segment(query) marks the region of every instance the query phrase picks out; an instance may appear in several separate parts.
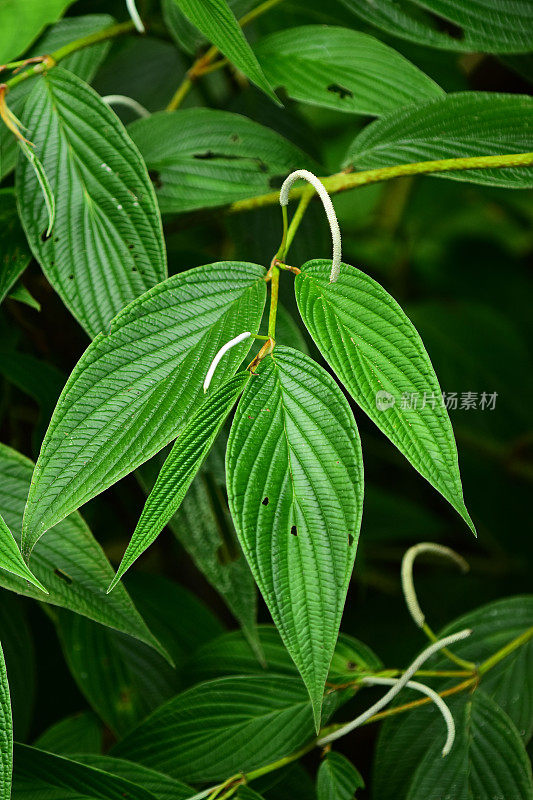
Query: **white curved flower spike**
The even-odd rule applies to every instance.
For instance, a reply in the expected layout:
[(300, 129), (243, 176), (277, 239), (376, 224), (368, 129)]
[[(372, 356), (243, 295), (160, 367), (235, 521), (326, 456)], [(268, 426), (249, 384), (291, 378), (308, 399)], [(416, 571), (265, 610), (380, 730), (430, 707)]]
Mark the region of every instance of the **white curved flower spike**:
[(402, 588), (406, 604), (409, 612), (416, 625), (420, 628), (423, 628), (425, 621), (425, 616), (420, 607), (415, 591), (413, 577), (413, 570), (414, 562), (418, 555), (425, 553), (432, 553), (454, 562), (465, 572), (469, 571), (469, 566), (465, 559), (449, 547), (437, 544), (423, 542), (412, 547), (407, 550), (402, 560), (401, 575)]
[(204, 393), (207, 392), (217, 366), (224, 354), (233, 347), (239, 343), (252, 335), (252, 333), (247, 331), (240, 334), (229, 341), (217, 352), (209, 368), (204, 381), (203, 387)]
[(145, 27), (142, 21), (135, 4), (135, 0), (126, 0), (127, 9), (136, 29), (140, 33), (145, 33)]
[(101, 98), (106, 104), (110, 106), (121, 105), (129, 108), (141, 117), (146, 117), (150, 116), (150, 112), (143, 106), (134, 99), (124, 95), (108, 95)]
[(331, 232), (333, 248), (332, 261), (332, 266), (330, 276), (330, 282), (335, 282), (339, 276), (341, 259), (342, 252), (341, 247), (341, 235), (339, 225), (331, 199), (326, 189), (319, 179), (312, 172), (302, 169), (293, 172), (286, 178), (280, 190), (280, 205), (283, 207), (288, 205), (289, 199), (289, 192), (294, 182), (298, 179), (303, 179), (310, 183), (315, 189), (320, 197), (328, 220)]

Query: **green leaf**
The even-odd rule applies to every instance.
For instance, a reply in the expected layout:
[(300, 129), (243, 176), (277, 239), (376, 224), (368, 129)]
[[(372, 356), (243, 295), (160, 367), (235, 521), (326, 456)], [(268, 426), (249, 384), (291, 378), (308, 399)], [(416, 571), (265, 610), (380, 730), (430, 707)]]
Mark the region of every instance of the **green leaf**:
[[(450, 94), (443, 99), (424, 103), (394, 112), (365, 128), (351, 144), (347, 157), (350, 164), (362, 170), (430, 160), (522, 153), (533, 151), (533, 98), (524, 95), (475, 92)], [(435, 176), (456, 180), (509, 188), (533, 188), (533, 167), (508, 167), (434, 173)]]
[[(450, 421), (442, 400), (441, 390), (428, 355), (416, 330), (397, 303), (379, 284), (359, 270), (343, 263), (338, 281), (329, 283), (331, 260), (315, 260), (307, 263), (295, 280), (295, 290), (299, 309), (305, 324), (322, 354), (359, 405), (414, 466), (451, 504), (475, 532), (463, 500), (456, 445)], [(426, 400), (425, 407), (409, 408), (408, 401), (413, 393), (417, 393), (421, 404)]]
[(283, 176), (297, 168), (311, 165), (311, 159), (297, 147), (276, 132), (241, 115), (207, 108), (196, 108), (171, 112), (158, 112), (145, 119), (140, 119), (128, 126), (128, 132), (139, 149), (153, 177), (162, 214), (181, 212), (221, 205), (270, 191), (272, 177)]
[(0, 516), (0, 568), (1, 568), (31, 583), (44, 593), (48, 594), (47, 590), (33, 574), (23, 559), (17, 544), (12, 534), (2, 516)]
[(143, 787), (154, 795), (157, 800), (188, 800), (195, 794), (194, 789), (168, 776), (142, 766), (133, 762), (102, 755), (85, 754), (76, 756), (76, 761), (128, 780)]
[(42, 163), (56, 201), (56, 216), (53, 235), (47, 237), (47, 214), (38, 191), (33, 168), (24, 160), (19, 160), (17, 172), (17, 191), (21, 218), (32, 250), (48, 278), (70, 310), (91, 336), (108, 329), (112, 319), (126, 304), (166, 277), (166, 258), (160, 217), (153, 189), (142, 158), (115, 114), (89, 86), (72, 74), (60, 68), (55, 68), (37, 80), (24, 105), (22, 121), (35, 146), (35, 153)]
[(10, 800), (11, 796), (11, 784), (13, 761), (13, 738), (11, 704), (8, 679), (5, 664), (4, 655), (0, 644), (0, 800)]
[(513, 723), (497, 704), (480, 690), (450, 698), (448, 703), (455, 719), (456, 739), (449, 756), (442, 758), (443, 726), (442, 718), (434, 706), (426, 706), (387, 722), (380, 735), (375, 762), (373, 796), (376, 800), (397, 800), (400, 796), (410, 800), (441, 800), (445, 797), (491, 800), (498, 798), (518, 800), (531, 800), (533, 793), (531, 767), (523, 744)]
[(15, 748), (13, 788), (12, 800), (23, 800), (23, 798), (41, 798), (48, 800), (113, 800), (155, 800), (154, 795), (143, 787), (135, 784), (130, 781), (77, 762), (65, 757), (45, 752), (35, 748), (16, 743)]
[[(348, 9), (364, 20), (391, 34), (423, 45), (444, 49), (470, 52), (477, 51), (493, 53), (517, 53), (530, 51), (533, 43), (533, 12), (529, 0), (521, 0), (511, 3), (506, 0), (478, 0), (474, 3), (469, 0), (415, 0), (374, 0), (362, 3), (357, 0), (340, 0)], [(455, 36), (445, 32), (451, 26), (458, 28)]]
[(317, 794), (318, 800), (353, 800), (357, 789), (364, 788), (364, 782), (359, 772), (343, 754), (333, 751), (327, 753), (319, 768), (317, 778)]
[[(203, 381), (210, 364), (221, 345), (245, 330), (256, 333), (262, 315), (266, 292), (263, 267), (241, 262), (220, 262), (176, 275), (163, 282), (132, 303), (113, 320), (108, 334), (100, 334), (87, 349), (72, 373), (59, 400), (38, 459), (25, 513), (23, 551), (28, 554), (42, 534), (72, 511), (136, 468), (178, 435), (190, 414), (203, 400)], [(224, 356), (214, 377), (213, 390), (234, 374), (249, 348), (248, 339)]]
[[(149, 718), (114, 747), (112, 751), (113, 755), (135, 761), (190, 783), (227, 779), (237, 771), (247, 772), (291, 753), (313, 736), (313, 717), (307, 691), (299, 678), (280, 675), (224, 677), (201, 684), (179, 695), (155, 711)], [(324, 716), (331, 714), (336, 704), (335, 696), (329, 694), (324, 703)]]
[(38, 313), (41, 309), (41, 305), (31, 294), (25, 286), (20, 281), (10, 290), (8, 297), (26, 305), (38, 311)]
[(42, 750), (62, 755), (85, 753), (100, 753), (102, 746), (102, 727), (96, 716), (91, 712), (85, 712), (67, 717), (54, 724), (41, 734), (33, 745)]
[[(63, 19), (43, 34), (28, 53), (30, 57), (52, 52), (75, 40), (96, 32), (110, 26), (115, 21), (111, 16), (103, 14), (95, 14)], [(99, 65), (104, 59), (111, 45), (111, 40), (101, 42), (73, 53), (61, 61), (62, 68), (69, 70), (85, 81), (91, 82)], [(3, 124), (0, 128), (0, 177), (7, 175), (15, 166), (18, 149), (16, 139)], [(33, 86), (33, 81), (27, 80), (9, 90), (8, 106), (18, 118), (22, 115), (25, 102)]]
[(266, 94), (279, 105), (278, 101), (242, 31), (234, 14), (225, 0), (174, 0), (179, 8), (188, 19), (230, 61)]
[[(71, 610), (136, 638), (163, 652), (159, 644), (149, 631), (135, 608), (124, 587), (120, 586), (112, 596), (106, 596), (105, 591), (113, 575), (113, 571), (103, 552), (79, 514), (73, 514), (50, 531), (46, 540), (35, 549), (32, 558), (32, 570), (37, 577), (49, 590), (48, 596), (23, 579), (5, 571), (0, 571), (0, 585), (19, 594)], [(24, 506), (30, 485), (33, 468), (33, 463), (12, 449), (0, 444), (0, 511), (19, 545)]]
[(254, 50), (272, 86), (283, 87), (290, 97), (302, 102), (352, 113), (378, 116), (414, 102), (444, 95), (443, 90), (431, 79), (399, 53), (372, 36), (346, 28), (318, 25), (308, 25), (275, 32), (261, 40)]
[(13, 60), (18, 56), (21, 56), (27, 48), (46, 26), (57, 21), (74, 0), (26, 0), (22, 3), (18, 0), (3, 0), (0, 9), (0, 65)]
[(0, 303), (4, 300), (17, 280), (27, 267), (31, 259), (31, 254), (28, 249), (25, 237), (20, 224), (13, 192), (9, 189), (0, 190)]
[(362, 458), (356, 425), (346, 399), (332, 378), (310, 358), (290, 348), (278, 347), (260, 365), (254, 378), (247, 386), (238, 406), (228, 442), (227, 467), (229, 504), (242, 547), (276, 625), (309, 690), (318, 729), (324, 686), (332, 658), (355, 556), (362, 510), (363, 492)]
[(137, 558), (150, 546), (178, 509), (228, 415), (240, 396), (250, 377), (250, 372), (241, 372), (231, 378), (215, 391), (208, 394), (206, 400), (187, 422), (180, 432), (172, 449), (160, 471), (154, 486), (147, 499), (137, 525), (114, 578), (109, 587), (109, 593)]

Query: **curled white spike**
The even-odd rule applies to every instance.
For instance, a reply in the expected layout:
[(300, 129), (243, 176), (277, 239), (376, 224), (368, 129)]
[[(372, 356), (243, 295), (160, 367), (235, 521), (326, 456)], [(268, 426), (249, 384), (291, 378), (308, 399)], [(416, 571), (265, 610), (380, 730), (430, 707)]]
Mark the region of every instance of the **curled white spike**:
[(252, 332), (246, 331), (235, 337), (222, 346), (215, 356), (207, 372), (203, 385), (204, 393), (207, 392), (217, 366), (224, 354), (233, 347), (242, 341), (252, 336)]
[(107, 95), (102, 97), (103, 102), (110, 106), (119, 105), (130, 108), (141, 117), (146, 117), (150, 116), (150, 112), (147, 109), (134, 99), (124, 95), (115, 94), (117, 95)]
[(423, 628), (425, 621), (425, 616), (420, 607), (414, 587), (413, 574), (413, 570), (414, 562), (418, 555), (425, 553), (431, 553), (448, 559), (454, 562), (460, 567), (463, 572), (467, 572), (469, 568), (468, 562), (451, 548), (438, 544), (425, 542), (417, 544), (407, 550), (402, 560), (401, 575), (402, 588), (406, 604), (409, 612), (416, 625), (420, 628)]
[(433, 643), (420, 653), (419, 655), (406, 670), (401, 677), (395, 680), (395, 685), (381, 698), (363, 713), (350, 722), (328, 735), (316, 741), (318, 745), (324, 745), (337, 739), (350, 732), (364, 723), (391, 702), (392, 700), (409, 681), (426, 660), (441, 649), (466, 638), (471, 635), (472, 631), (469, 628), (443, 638)]
[(136, 30), (140, 33), (145, 33), (145, 27), (142, 21), (138, 11), (136, 7), (135, 0), (126, 0), (126, 5), (130, 16), (135, 26)]
[(339, 225), (331, 199), (326, 189), (320, 180), (314, 174), (307, 170), (301, 169), (293, 172), (286, 178), (280, 190), (280, 205), (283, 207), (288, 205), (289, 199), (289, 192), (294, 182), (298, 179), (303, 179), (310, 183), (316, 190), (323, 204), (330, 228), (333, 248), (332, 265), (330, 276), (330, 282), (335, 282), (339, 276), (342, 251), (341, 248), (341, 235)]
[[(442, 757), (447, 756), (452, 748), (455, 737), (455, 726), (453, 717), (447, 705), (439, 694), (431, 688), (424, 684), (416, 681), (409, 681), (405, 684), (405, 688), (410, 688), (424, 694), (433, 701), (443, 716), (447, 730), (447, 735), (445, 743), (442, 749)], [(366, 685), (382, 685), (395, 686), (398, 680), (397, 678), (389, 678), (374, 676), (363, 677), (362, 683)]]

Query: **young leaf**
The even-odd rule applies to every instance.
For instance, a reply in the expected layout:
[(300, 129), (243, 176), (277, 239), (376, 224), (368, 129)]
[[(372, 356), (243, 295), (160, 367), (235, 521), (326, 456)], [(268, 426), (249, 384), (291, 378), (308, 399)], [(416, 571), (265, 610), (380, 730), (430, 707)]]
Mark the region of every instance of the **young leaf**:
[(31, 257), (19, 220), (14, 196), (11, 189), (0, 190), (0, 304), (29, 264)]
[(240, 396), (250, 377), (250, 372), (239, 373), (225, 383), (217, 390), (210, 393), (205, 401), (182, 429), (170, 453), (162, 467), (155, 484), (145, 504), (140, 518), (115, 576), (109, 587), (109, 593), (137, 558), (149, 547), (176, 512), (228, 415)]
[(364, 782), (359, 772), (343, 754), (334, 751), (327, 753), (319, 768), (317, 778), (317, 800), (354, 800), (357, 788), (364, 788)]
[(0, 644), (0, 800), (10, 800), (11, 796), (11, 782), (13, 762), (13, 738), (11, 704), (9, 686), (2, 648)]
[(2, 516), (0, 516), (0, 568), (1, 568), (31, 583), (47, 595), (48, 593), (46, 589), (33, 574), (28, 567), (23, 558), (16, 542), (11, 532), (5, 522)]
[(183, 13), (204, 35), (216, 47), (240, 70), (275, 102), (279, 105), (278, 100), (266, 78), (235, 17), (226, 0), (174, 0)]
[(102, 737), (103, 731), (102, 726), (97, 717), (91, 712), (83, 712), (65, 718), (54, 724), (42, 733), (34, 743), (37, 748), (61, 755), (88, 753), (99, 753), (102, 748)]
[(56, 217), (52, 236), (47, 235), (47, 213), (38, 192), (36, 177), (30, 163), (20, 158), (17, 173), (17, 191), (21, 218), (32, 250), (48, 278), (71, 311), (91, 336), (108, 329), (111, 320), (126, 304), (166, 277), (166, 258), (160, 217), (154, 192), (143, 160), (115, 114), (88, 85), (64, 69), (56, 68), (37, 80), (24, 105), (22, 121), (35, 146), (35, 154), (40, 159), (56, 202)]
[(311, 164), (311, 159), (298, 148), (278, 133), (243, 116), (223, 111), (205, 108), (195, 108), (173, 112), (158, 112), (145, 119), (137, 120), (128, 127), (128, 132), (139, 149), (154, 179), (159, 204), (163, 214), (218, 206), (269, 191), (273, 177), (285, 175), (298, 167)]
[(362, 458), (356, 425), (346, 399), (331, 377), (310, 358), (290, 348), (277, 347), (272, 356), (264, 360), (245, 390), (238, 407), (231, 430), (226, 458), (229, 503), (239, 538), (255, 578), (288, 650), (299, 670), (310, 694), (317, 729), (319, 725), (324, 686), (332, 658), (355, 556), (362, 510), (363, 492)]
[[(73, 514), (50, 531), (46, 540), (35, 549), (32, 559), (32, 571), (49, 590), (47, 595), (24, 579), (0, 570), (0, 586), (22, 595), (68, 609), (134, 637), (165, 653), (140, 616), (123, 586), (118, 587), (112, 596), (107, 597), (104, 592), (113, 575), (113, 571), (102, 550), (79, 514)], [(12, 449), (0, 444), (0, 511), (19, 545), (23, 512), (33, 470), (33, 463)]]
[(400, 107), (429, 98), (442, 96), (444, 92), (435, 82), (399, 53), (377, 39), (361, 32), (339, 27), (319, 25), (310, 25), (278, 31), (261, 40), (255, 47), (255, 52), (272, 86), (283, 87), (291, 98), (323, 107), (354, 113), (378, 116)]
[(76, 757), (76, 761), (133, 782), (151, 792), (157, 800), (190, 800), (196, 791), (185, 784), (159, 772), (147, 768), (133, 762), (105, 755), (83, 754)]
[[(172, 276), (132, 303), (113, 320), (108, 334), (100, 334), (82, 356), (64, 388), (43, 443), (29, 495), (24, 520), (23, 550), (27, 555), (43, 533), (71, 512), (144, 462), (177, 436), (193, 409), (203, 400), (203, 379), (220, 346), (244, 330), (257, 332), (265, 301), (264, 267), (240, 262), (219, 262)], [(249, 348), (250, 338), (230, 351), (221, 362), (214, 377), (213, 390), (234, 374)]]
[[(422, 161), (492, 155), (500, 155), (529, 152), (533, 149), (533, 98), (524, 95), (475, 92), (466, 92), (449, 95), (442, 99), (419, 104), (395, 112), (365, 128), (350, 145), (347, 158), (350, 164), (362, 170)], [(533, 167), (501, 168), (442, 172), (433, 174), (449, 179), (510, 188), (533, 188)]]
[[(450, 421), (442, 400), (442, 394), (429, 357), (416, 330), (394, 299), (373, 279), (349, 265), (342, 264), (338, 281), (330, 283), (331, 260), (315, 260), (307, 263), (295, 280), (295, 291), (299, 309), (305, 324), (326, 361), (330, 364), (355, 400), (412, 464), (451, 504), (475, 532), (463, 500), (456, 445)], [(414, 394), (420, 398), (420, 407), (409, 408), (408, 400)]]
[[(313, 736), (313, 716), (307, 692), (299, 678), (280, 675), (259, 675), (222, 678), (201, 684), (179, 695), (156, 710), (149, 718), (117, 744), (112, 751), (113, 755), (135, 761), (179, 779), (192, 783), (225, 779), (239, 770), (245, 772), (269, 763), (289, 754), (307, 742)], [(336, 707), (335, 697), (331, 694), (324, 703), (324, 717), (330, 715)]]

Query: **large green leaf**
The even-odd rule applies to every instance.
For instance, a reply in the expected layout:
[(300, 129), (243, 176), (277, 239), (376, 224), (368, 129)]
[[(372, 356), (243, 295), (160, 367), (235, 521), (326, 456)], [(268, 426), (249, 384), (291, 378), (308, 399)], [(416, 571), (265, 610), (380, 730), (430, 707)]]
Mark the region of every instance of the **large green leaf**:
[(533, 800), (531, 768), (523, 743), (513, 723), (497, 704), (480, 689), (471, 694), (466, 693), (448, 701), (455, 720), (456, 738), (450, 754), (442, 759), (443, 727), (442, 718), (434, 706), (426, 706), (387, 722), (380, 735), (376, 756), (373, 787), (374, 800), (396, 800), (400, 797), (409, 800), (441, 800), (445, 797), (478, 800), (492, 800), (499, 798), (510, 800)]
[[(370, 169), (414, 162), (464, 157), (504, 155), (533, 151), (533, 98), (524, 95), (466, 92), (449, 95), (444, 98), (397, 111), (365, 128), (353, 141), (346, 156), (350, 164), (358, 168)], [(443, 172), (433, 174), (450, 179), (510, 188), (533, 188), (533, 167), (513, 167)]]
[[(396, 0), (373, 0), (367, 3), (356, 0), (340, 0), (345, 6), (366, 21), (389, 33), (423, 45), (449, 50), (503, 53), (517, 53), (531, 51), (533, 44), (533, 9), (528, 0), (475, 0)], [(456, 35), (445, 32), (450, 27), (450, 23), (457, 27)]]
[(0, 65), (8, 62), (23, 54), (26, 49), (41, 32), (45, 26), (57, 21), (74, 0), (23, 0), (2, 0), (0, 7)]
[(277, 87), (283, 87), (291, 98), (316, 105), (353, 113), (378, 116), (414, 102), (443, 95), (443, 91), (434, 81), (392, 48), (367, 34), (345, 28), (313, 25), (280, 30), (261, 40), (254, 49), (270, 82)]
[(34, 255), (40, 262), (47, 277), (77, 319), (91, 336), (108, 329), (112, 319), (126, 304), (166, 277), (166, 257), (160, 217), (154, 192), (143, 160), (117, 117), (90, 87), (74, 75), (60, 68), (56, 68), (35, 82), (31, 93), (26, 100), (21, 118), (35, 146), (35, 153), (42, 163), (56, 201), (56, 213), (53, 234), (47, 237), (47, 212), (40, 195), (34, 171), (27, 160), (19, 158), (17, 173), (17, 190), (22, 221)]
[(357, 789), (364, 788), (364, 782), (359, 772), (345, 756), (340, 753), (334, 751), (327, 753), (319, 768), (317, 778), (317, 794), (318, 800), (353, 800)]
[(91, 712), (82, 712), (65, 718), (54, 724), (42, 733), (34, 743), (37, 748), (61, 755), (66, 755), (82, 753), (100, 753), (102, 746), (102, 725), (96, 716)]
[(250, 372), (240, 372), (207, 396), (206, 400), (185, 424), (160, 471), (157, 479), (147, 499), (134, 532), (122, 559), (120, 566), (109, 588), (111, 590), (133, 563), (152, 543), (177, 511), (195, 476), (206, 457), (228, 415), (240, 396), (250, 377)]
[[(193, 56), (199, 49), (207, 44), (207, 39), (187, 18), (180, 9), (176, 0), (163, 0), (162, 5), (162, 11), (165, 24), (179, 48)], [(255, 6), (255, 0), (228, 0), (228, 5), (238, 19)]]
[[(315, 260), (307, 263), (295, 280), (295, 290), (299, 309), (305, 324), (323, 355), (356, 401), (413, 465), (452, 505), (473, 530), (473, 526), (464, 504), (455, 441), (450, 421), (442, 400), (441, 391), (429, 357), (416, 330), (394, 299), (373, 279), (349, 265), (342, 264), (338, 281), (330, 283), (331, 260)], [(414, 396), (418, 401), (410, 403)]]
[(0, 800), (10, 800), (11, 794), (11, 782), (13, 762), (13, 738), (11, 704), (8, 679), (5, 664), (4, 655), (0, 644)]
[(0, 514), (0, 568), (21, 578), (29, 582), (46, 594), (47, 590), (33, 574), (24, 560), (17, 544), (9, 528)]
[(332, 378), (308, 356), (287, 347), (277, 347), (272, 355), (261, 363), (253, 380), (248, 384), (239, 403), (228, 442), (227, 467), (229, 504), (240, 541), (253, 573), (281, 635), (309, 690), (318, 728), (324, 687), (333, 654), (355, 556), (362, 512), (363, 492), (362, 458), (356, 425), (346, 399)]
[[(51, 530), (45, 541), (40, 543), (33, 553), (31, 569), (48, 590), (47, 595), (23, 579), (4, 571), (0, 571), (0, 586), (20, 594), (71, 610), (141, 640), (160, 650), (159, 645), (147, 628), (124, 588), (120, 586), (112, 596), (106, 596), (105, 591), (113, 575), (113, 571), (102, 550), (79, 514), (73, 514)], [(0, 511), (19, 544), (23, 512), (33, 470), (33, 463), (20, 454), (4, 445), (0, 445)]]
[[(143, 723), (113, 748), (113, 755), (135, 761), (190, 783), (224, 779), (240, 771), (245, 772), (276, 760), (306, 743), (313, 736), (313, 716), (307, 692), (299, 678), (279, 675), (221, 678), (201, 684), (174, 698), (157, 710)], [(336, 703), (335, 697), (331, 695), (325, 700), (324, 715), (332, 713)]]
[[(137, 467), (157, 452), (177, 435), (191, 413), (203, 400), (203, 380), (210, 364), (221, 345), (245, 330), (257, 332), (263, 309), (266, 291), (263, 267), (241, 262), (221, 262), (174, 275), (133, 302), (114, 319), (108, 334), (100, 334), (87, 349), (72, 373), (59, 400), (38, 459), (25, 513), (23, 550), (28, 553), (43, 533), (69, 513)], [(249, 348), (249, 340), (245, 340), (224, 357), (214, 377), (213, 390), (234, 374)]]
[(31, 257), (18, 216), (14, 194), (10, 189), (0, 190), (0, 304), (17, 280), (29, 264)]
[(155, 184), (156, 192), (162, 213), (180, 212), (221, 205), (269, 191), (273, 176), (284, 176), (298, 167), (311, 166), (311, 160), (297, 147), (276, 132), (241, 115), (207, 108), (196, 108), (171, 112), (159, 112), (130, 124), (128, 131), (147, 164)]
[(189, 800), (195, 793), (192, 788), (166, 775), (130, 761), (102, 755), (84, 754), (76, 756), (76, 760), (87, 765), (133, 782), (143, 787), (154, 795), (157, 800)]
[(239, 69), (272, 99), (277, 103), (278, 101), (242, 31), (233, 12), (229, 6), (226, 0), (174, 0), (179, 8), (192, 24)]
[[(110, 26), (114, 21), (111, 16), (103, 14), (96, 14), (63, 19), (43, 34), (27, 54), (33, 56), (51, 53), (76, 39), (89, 35)], [(74, 52), (61, 61), (62, 68), (69, 70), (87, 82), (91, 82), (100, 64), (104, 59), (111, 45), (111, 41), (104, 41)], [(0, 174), (2, 178), (15, 167), (18, 150), (16, 138), (3, 124), (0, 128)], [(21, 116), (25, 102), (33, 86), (33, 81), (27, 80), (10, 89), (8, 97), (8, 105), (17, 117)]]

